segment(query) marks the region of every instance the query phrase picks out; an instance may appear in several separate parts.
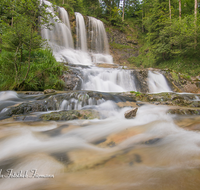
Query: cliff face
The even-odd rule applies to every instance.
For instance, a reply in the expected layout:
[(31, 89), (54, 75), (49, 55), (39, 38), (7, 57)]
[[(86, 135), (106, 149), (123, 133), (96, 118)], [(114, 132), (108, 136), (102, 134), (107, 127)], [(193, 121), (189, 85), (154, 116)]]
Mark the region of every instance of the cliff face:
[(137, 57), (139, 53), (139, 46), (138, 42), (136, 33), (134, 36), (134, 31), (132, 31), (133, 33), (132, 35), (122, 32), (118, 31), (120, 30), (109, 28), (107, 28), (107, 35), (110, 47), (110, 53), (113, 57), (114, 61), (114, 63), (122, 65), (129, 64), (130, 62), (130, 58), (133, 57)]

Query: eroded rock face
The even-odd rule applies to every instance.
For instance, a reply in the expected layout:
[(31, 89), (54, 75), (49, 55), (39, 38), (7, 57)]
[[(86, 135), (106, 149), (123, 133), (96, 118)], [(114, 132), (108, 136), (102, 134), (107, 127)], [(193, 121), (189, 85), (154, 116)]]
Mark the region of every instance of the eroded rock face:
[(130, 119), (134, 118), (136, 115), (138, 108), (133, 108), (133, 109), (126, 111), (124, 115), (125, 115), (125, 118)]
[(149, 92), (148, 83), (148, 70), (146, 69), (136, 69), (138, 70), (133, 70), (133, 74), (135, 78), (135, 84), (138, 91), (143, 93), (147, 93)]
[(161, 71), (162, 73), (166, 78), (168, 82), (168, 83), (175, 93), (176, 92), (182, 92), (195, 93), (199, 93), (200, 91), (200, 87), (198, 85), (198, 79), (197, 77), (191, 78), (189, 76), (183, 75), (184, 74), (174, 72), (174, 71), (167, 70), (165, 71)]
[[(137, 39), (131, 39), (132, 36), (128, 36), (122, 32), (118, 31), (120, 30), (110, 29), (109, 33), (108, 31), (107, 34), (108, 40), (110, 44), (110, 52), (113, 57), (115, 63), (123, 65), (125, 63), (129, 64), (129, 63), (128, 59), (132, 57), (137, 57), (139, 53), (139, 48)], [(134, 31), (133, 32), (134, 34)]]
[(196, 109), (184, 108), (177, 108), (173, 109), (169, 109), (168, 112), (168, 113), (172, 114), (181, 115), (200, 115), (200, 109)]
[(76, 90), (80, 90), (81, 88), (82, 81), (80, 75), (81, 77), (81, 73), (78, 69), (74, 68), (71, 67), (69, 70), (70, 71), (65, 72), (62, 77), (62, 79), (65, 83), (64, 91), (65, 89), (65, 91)]

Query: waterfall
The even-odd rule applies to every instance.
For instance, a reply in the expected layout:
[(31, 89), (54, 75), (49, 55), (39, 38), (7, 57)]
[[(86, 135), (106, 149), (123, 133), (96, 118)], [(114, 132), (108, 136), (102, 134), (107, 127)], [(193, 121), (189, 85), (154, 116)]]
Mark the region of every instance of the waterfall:
[(127, 70), (117, 69), (109, 69), (99, 68), (93, 67), (95, 68), (83, 69), (82, 70), (82, 78), (83, 76), (82, 90), (90, 90), (106, 92), (118, 92), (133, 91), (137, 91), (134, 81), (134, 77), (131, 72), (132, 71)]
[[(64, 22), (59, 22), (56, 20), (60, 20), (55, 14), (51, 3), (47, 1), (43, 1), (43, 3), (49, 6), (46, 9), (47, 12), (51, 13), (54, 17), (55, 18), (50, 18), (50, 24), (52, 24), (52, 26), (50, 26), (50, 29), (43, 26), (41, 29), (41, 35), (43, 39), (46, 39), (49, 45), (53, 51), (54, 55), (57, 60), (58, 61), (62, 61), (63, 58), (60, 52), (67, 49), (72, 49), (74, 48), (73, 41), (71, 33), (70, 25), (68, 24), (69, 22), (67, 11), (64, 15), (64, 11), (63, 9), (59, 9), (62, 13), (62, 20), (63, 18)], [(65, 21), (66, 23), (66, 24), (64, 23)]]
[(59, 13), (59, 16), (61, 20), (65, 25), (66, 23), (66, 25), (69, 29), (71, 34), (71, 28), (69, 20), (69, 17), (67, 12), (63, 7), (59, 7), (58, 9)]
[(81, 14), (77, 12), (75, 13), (76, 19), (76, 49), (74, 49), (74, 45), (72, 35), (68, 14), (66, 10), (62, 7), (58, 7), (58, 11), (60, 19), (55, 15), (53, 5), (48, 1), (44, 0), (40, 0), (40, 4), (47, 4), (46, 11), (52, 14), (54, 18), (50, 18), (50, 24), (53, 25), (49, 28), (41, 27), (41, 34), (42, 38), (47, 40), (48, 44), (53, 51), (54, 56), (58, 62), (67, 62), (71, 64), (86, 65), (91, 65), (95, 63), (108, 63), (113, 64), (113, 59), (109, 52), (109, 47), (107, 37), (103, 23), (99, 20), (92, 17), (88, 17), (89, 22), (88, 27), (88, 32), (90, 51), (88, 51), (87, 44), (88, 43), (87, 38), (87, 30), (85, 24), (84, 18)]
[(89, 21), (89, 37), (91, 44), (91, 50), (95, 53), (100, 53), (109, 54), (109, 47), (107, 37), (103, 23), (103, 22), (93, 17), (88, 17)]
[(76, 12), (75, 14), (76, 18), (76, 45), (77, 49), (79, 49), (83, 51), (87, 52), (87, 40), (86, 31), (85, 22), (83, 17), (80, 13)]
[(46, 39), (49, 45), (53, 51), (53, 53), (57, 61), (60, 62), (66, 61), (69, 63), (73, 64), (92, 65), (92, 63), (91, 58), (87, 52), (87, 48), (86, 46), (85, 51), (79, 50), (75, 50), (72, 36), (70, 24), (68, 14), (66, 10), (64, 8), (60, 7), (58, 8), (60, 19), (56, 16), (55, 15), (53, 8), (51, 3), (47, 1), (43, 1), (43, 3), (47, 5), (46, 11), (50, 13), (54, 16), (54, 18), (50, 18), (50, 22), (54, 25), (49, 29), (44, 27), (41, 28), (41, 35), (43, 39)]
[(168, 85), (166, 80), (164, 76), (163, 75), (159, 73), (154, 71), (152, 72), (153, 71), (148, 71), (148, 80), (149, 92), (152, 93), (168, 92), (172, 92), (172, 91)]
[(93, 62), (98, 63), (111, 63), (112, 65), (113, 61), (112, 57), (109, 53), (109, 46), (106, 33), (103, 22), (93, 17), (88, 17), (89, 22), (88, 33), (90, 45), (90, 50), (91, 48)]

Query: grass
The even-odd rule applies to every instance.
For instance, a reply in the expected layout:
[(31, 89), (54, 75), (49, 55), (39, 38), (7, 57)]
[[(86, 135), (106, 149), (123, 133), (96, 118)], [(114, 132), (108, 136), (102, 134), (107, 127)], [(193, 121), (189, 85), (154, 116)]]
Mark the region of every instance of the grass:
[(198, 76), (200, 73), (200, 63), (199, 59), (190, 57), (192, 58), (177, 57), (177, 58), (167, 61), (161, 62), (158, 66), (157, 64), (156, 68), (164, 69), (169, 68), (167, 69), (171, 69), (179, 73), (180, 73), (184, 74), (181, 76), (186, 79), (190, 79), (190, 76)]

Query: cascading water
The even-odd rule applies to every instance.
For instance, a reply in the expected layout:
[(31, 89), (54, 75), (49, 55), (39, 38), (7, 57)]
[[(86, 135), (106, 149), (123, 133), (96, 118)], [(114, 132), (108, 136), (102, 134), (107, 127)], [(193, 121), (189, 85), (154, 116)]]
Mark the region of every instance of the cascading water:
[[(55, 18), (50, 18), (50, 23), (54, 25), (49, 29), (43, 27), (41, 31), (41, 34), (43, 38), (47, 40), (48, 43), (53, 50), (53, 52), (58, 52), (63, 49), (66, 49), (73, 48), (73, 40), (71, 35), (71, 31), (69, 27), (63, 23), (61, 22), (59, 22), (55, 21), (60, 19), (53, 13), (52, 6), (46, 8), (47, 12), (51, 13), (54, 17)], [(46, 1), (43, 2), (46, 3)], [(46, 4), (49, 5), (49, 3)]]
[(66, 61), (69, 63), (74, 64), (92, 65), (91, 59), (88, 53), (86, 52), (74, 50), (74, 44), (71, 32), (70, 24), (68, 15), (67, 11), (63, 8), (59, 7), (58, 9), (61, 20), (56, 16), (55, 15), (53, 8), (51, 3), (47, 1), (43, 1), (43, 3), (47, 5), (49, 7), (46, 8), (47, 12), (51, 13), (54, 17), (55, 18), (50, 18), (50, 22), (54, 25), (50, 29), (43, 27), (41, 29), (41, 34), (42, 38), (46, 39), (49, 45), (53, 51), (55, 57), (57, 61), (61, 62)]
[(153, 71), (148, 71), (148, 80), (149, 92), (152, 93), (168, 92), (172, 92), (172, 91), (168, 85), (166, 80), (164, 76), (162, 74), (155, 71), (151, 72)]
[(88, 31), (90, 43), (91, 51), (90, 55), (87, 46), (87, 35), (84, 18), (81, 14), (77, 12), (75, 13), (76, 19), (76, 50), (74, 49), (74, 45), (71, 30), (68, 14), (66, 10), (62, 7), (58, 7), (58, 11), (60, 19), (55, 15), (53, 6), (50, 2), (43, 0), (42, 2), (48, 6), (46, 10), (53, 15), (54, 18), (50, 18), (50, 22), (52, 23), (51, 29), (48, 29), (42, 26), (41, 34), (43, 38), (47, 40), (49, 45), (52, 49), (55, 57), (57, 61), (61, 62), (66, 61), (72, 64), (87, 65), (91, 65), (94, 63), (113, 63), (112, 57), (109, 53), (109, 47), (105, 30), (103, 23), (99, 20), (92, 17), (88, 17), (89, 21), (89, 26)]
[(67, 11), (62, 7), (58, 7), (59, 15), (60, 18), (63, 23), (66, 24), (66, 25), (69, 29), (71, 34), (71, 28), (69, 20), (69, 17)]
[(92, 58), (93, 62), (98, 63), (108, 63), (112, 64), (113, 62), (112, 56), (109, 53), (109, 46), (106, 32), (104, 26), (103, 22), (93, 17), (88, 17), (89, 23), (88, 33), (90, 45), (90, 47), (92, 54)]
[(82, 15), (80, 13), (76, 12), (75, 14), (76, 18), (76, 48), (81, 50), (87, 52), (87, 40), (86, 29), (84, 19)]
[(115, 69), (108, 69), (92, 67), (93, 68), (86, 69), (82, 69), (82, 74), (83, 78), (82, 89), (85, 90), (90, 90), (106, 92), (118, 92), (133, 91), (137, 91), (136, 86), (135, 88), (134, 77), (132, 73), (131, 75), (131, 71), (127, 70)]

